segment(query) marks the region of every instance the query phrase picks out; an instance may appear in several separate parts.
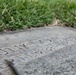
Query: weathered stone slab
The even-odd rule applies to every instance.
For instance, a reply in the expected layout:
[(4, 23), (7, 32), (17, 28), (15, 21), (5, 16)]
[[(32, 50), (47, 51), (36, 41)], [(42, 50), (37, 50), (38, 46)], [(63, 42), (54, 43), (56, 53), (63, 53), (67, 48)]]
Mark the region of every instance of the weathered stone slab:
[(68, 46), (59, 50), (53, 52), (47, 55), (33, 60), (26, 63), (25, 62), (25, 66), (23, 66), (24, 74), (25, 75), (75, 75), (76, 73), (76, 44), (74, 45)]
[(76, 54), (76, 33), (75, 29), (68, 28), (64, 27), (60, 27), (56, 26), (58, 27), (49, 27), (36, 29), (32, 29), (28, 30), (25, 32), (25, 31), (17, 33), (11, 34), (1, 34), (0, 37), (0, 71), (2, 74), (3, 75), (12, 75), (12, 72), (11, 72), (9, 67), (6, 64), (4, 60), (6, 59), (11, 60), (13, 59), (14, 61), (14, 66), (18, 69), (19, 73), (22, 73), (19, 75), (75, 75), (76, 71), (75, 65), (76, 63), (75, 64)]

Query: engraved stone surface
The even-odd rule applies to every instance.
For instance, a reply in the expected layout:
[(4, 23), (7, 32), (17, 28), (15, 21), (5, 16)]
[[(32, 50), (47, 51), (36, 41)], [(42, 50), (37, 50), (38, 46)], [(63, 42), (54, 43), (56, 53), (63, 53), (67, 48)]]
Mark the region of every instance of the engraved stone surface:
[(6, 59), (11, 60), (13, 59), (14, 61), (13, 60), (14, 65), (17, 69), (20, 74), (21, 75), (75, 75), (76, 73), (76, 29), (69, 28), (65, 27), (53, 26), (55, 27), (46, 27), (35, 29), (37, 28), (33, 29), (29, 29), (26, 31), (19, 32), (13, 33), (14, 32), (10, 33), (4, 33), (0, 35), (0, 74), (3, 75), (13, 75), (12, 71), (10, 69), (6, 64), (4, 60)]

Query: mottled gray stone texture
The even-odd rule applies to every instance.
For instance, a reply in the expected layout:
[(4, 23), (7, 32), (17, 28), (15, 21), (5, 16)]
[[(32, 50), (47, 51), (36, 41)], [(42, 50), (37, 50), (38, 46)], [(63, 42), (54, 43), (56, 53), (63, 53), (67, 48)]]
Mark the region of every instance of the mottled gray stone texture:
[(76, 29), (64, 27), (58, 26), (54, 26), (50, 27), (36, 28), (20, 31), (10, 32), (4, 33), (0, 33), (0, 75), (14, 75), (10, 68), (10, 66), (9, 68), (4, 60), (7, 59), (11, 61), (11, 60), (15, 60), (13, 61), (14, 65), (20, 74), (21, 75), (76, 75)]
[(56, 51), (46, 55), (35, 59), (28, 62), (27, 62), (23, 68), (24, 70), (25, 68), (24, 73), (26, 75), (76, 75), (76, 44), (74, 45), (68, 46), (64, 48), (60, 49)]

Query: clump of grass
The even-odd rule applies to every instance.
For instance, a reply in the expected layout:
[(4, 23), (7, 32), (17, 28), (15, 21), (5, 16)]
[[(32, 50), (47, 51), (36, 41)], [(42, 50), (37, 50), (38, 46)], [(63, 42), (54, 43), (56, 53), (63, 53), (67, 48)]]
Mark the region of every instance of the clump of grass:
[(30, 28), (31, 27), (37, 27), (44, 26), (46, 24), (50, 24), (52, 23), (54, 19), (58, 19), (61, 20), (62, 23), (65, 23), (66, 26), (76, 27), (76, 2), (71, 2), (64, 0), (47, 0), (49, 1), (45, 0), (0, 0), (0, 31), (9, 30), (14, 30), (24, 28), (25, 26)]

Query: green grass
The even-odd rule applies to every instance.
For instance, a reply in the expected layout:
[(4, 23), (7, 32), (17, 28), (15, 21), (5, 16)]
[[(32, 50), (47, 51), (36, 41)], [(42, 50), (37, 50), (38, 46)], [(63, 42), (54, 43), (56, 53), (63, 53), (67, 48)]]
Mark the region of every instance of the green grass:
[(63, 0), (0, 0), (0, 31), (8, 30), (12, 30), (21, 29), (25, 27), (29, 28), (32, 27), (37, 27), (44, 26), (46, 24), (50, 24), (52, 23), (54, 19), (58, 19), (61, 20), (62, 23), (65, 23), (66, 26), (76, 27), (76, 1), (71, 0), (73, 1), (71, 1), (67, 0), (69, 1)]

